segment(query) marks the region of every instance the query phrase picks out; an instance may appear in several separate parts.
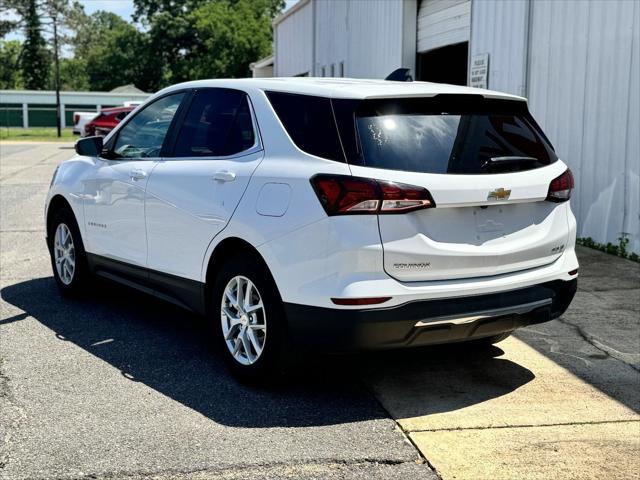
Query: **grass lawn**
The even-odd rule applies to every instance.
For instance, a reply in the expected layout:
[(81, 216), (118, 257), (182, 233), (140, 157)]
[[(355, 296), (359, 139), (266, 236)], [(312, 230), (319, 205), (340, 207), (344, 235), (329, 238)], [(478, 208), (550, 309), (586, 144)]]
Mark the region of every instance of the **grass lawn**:
[(76, 140), (79, 137), (72, 135), (72, 128), (62, 129), (60, 138), (57, 137), (57, 131), (55, 127), (37, 128), (27, 128), (27, 129), (15, 127), (0, 127), (0, 141), (65, 141), (67, 142)]

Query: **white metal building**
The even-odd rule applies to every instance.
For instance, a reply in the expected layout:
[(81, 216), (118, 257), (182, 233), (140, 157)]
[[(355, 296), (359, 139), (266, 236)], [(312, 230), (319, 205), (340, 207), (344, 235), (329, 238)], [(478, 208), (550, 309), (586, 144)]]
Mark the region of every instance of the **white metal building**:
[(476, 85), (525, 96), (529, 99), (530, 109), (553, 143), (559, 155), (573, 170), (577, 185), (571, 204), (578, 219), (579, 236), (617, 244), (622, 233), (629, 234), (631, 250), (640, 252), (640, 1), (635, 0), (302, 0), (274, 21), (274, 76), (346, 76), (358, 78), (383, 78), (398, 67), (410, 67), (417, 80)]

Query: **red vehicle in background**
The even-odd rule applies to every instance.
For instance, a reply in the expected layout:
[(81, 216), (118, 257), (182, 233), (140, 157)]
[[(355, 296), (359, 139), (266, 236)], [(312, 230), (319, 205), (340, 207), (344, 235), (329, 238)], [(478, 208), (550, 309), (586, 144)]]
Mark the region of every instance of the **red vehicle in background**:
[(125, 106), (121, 107), (105, 108), (94, 118), (90, 121), (86, 123), (84, 127), (85, 131), (85, 136), (95, 136), (93, 135), (105, 136), (125, 118), (127, 114), (134, 110), (137, 106)]

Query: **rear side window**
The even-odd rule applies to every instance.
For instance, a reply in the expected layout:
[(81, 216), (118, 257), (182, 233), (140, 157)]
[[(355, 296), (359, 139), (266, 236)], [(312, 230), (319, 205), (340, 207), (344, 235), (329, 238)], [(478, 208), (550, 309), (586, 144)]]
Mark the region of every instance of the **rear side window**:
[(550, 144), (527, 110), (525, 102), (489, 100), (469, 96), (456, 98), (412, 99), (364, 101), (353, 111), (359, 155), (355, 162), (370, 167), (416, 172), (448, 174), (486, 174), (527, 170), (542, 167), (558, 160)]
[(177, 138), (176, 145), (173, 153), (173, 157), (222, 156), (228, 156), (236, 154), (251, 148), (255, 142), (255, 136), (248, 101), (245, 93), (237, 90), (227, 89), (208, 89), (197, 91), (192, 101)]
[(275, 92), (266, 92), (268, 98), (281, 122), (294, 143), (301, 150), (312, 155), (341, 162), (345, 161), (340, 142), (330, 99), (322, 97)]

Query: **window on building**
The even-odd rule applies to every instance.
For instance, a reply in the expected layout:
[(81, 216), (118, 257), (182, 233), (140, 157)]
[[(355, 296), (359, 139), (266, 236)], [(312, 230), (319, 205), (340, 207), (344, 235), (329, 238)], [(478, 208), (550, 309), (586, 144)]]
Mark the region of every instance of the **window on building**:
[(248, 101), (244, 92), (231, 89), (214, 88), (197, 91), (178, 135), (173, 157), (224, 156), (234, 155), (250, 148), (254, 145), (255, 139)]
[(327, 159), (345, 162), (334, 118), (330, 99), (322, 97), (276, 92), (267, 92), (267, 96), (275, 111), (287, 132), (297, 147), (310, 154)]

